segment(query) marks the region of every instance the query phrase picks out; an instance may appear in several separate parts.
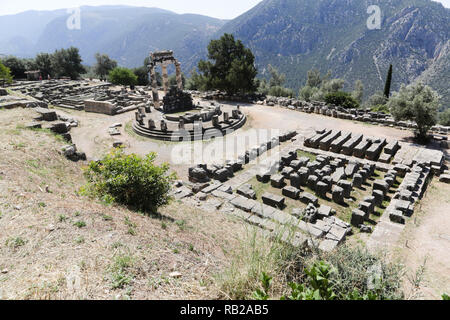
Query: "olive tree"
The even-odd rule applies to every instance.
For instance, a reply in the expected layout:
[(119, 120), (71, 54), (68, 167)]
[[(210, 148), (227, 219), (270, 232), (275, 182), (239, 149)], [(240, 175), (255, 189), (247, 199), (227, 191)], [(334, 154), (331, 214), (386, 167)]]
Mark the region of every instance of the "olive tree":
[(420, 83), (412, 84), (407, 86), (403, 85), (398, 92), (394, 93), (387, 105), (396, 121), (409, 120), (414, 121), (417, 125), (417, 138), (422, 142), (426, 141), (428, 130), (437, 123), (438, 116), (439, 98), (438, 94), (428, 86), (426, 86), (419, 82)]

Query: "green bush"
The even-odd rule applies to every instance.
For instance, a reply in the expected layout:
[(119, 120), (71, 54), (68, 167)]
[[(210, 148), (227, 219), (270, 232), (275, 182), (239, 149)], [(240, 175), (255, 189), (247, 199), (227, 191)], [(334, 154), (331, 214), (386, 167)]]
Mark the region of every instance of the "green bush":
[(12, 78), (10, 69), (9, 68), (5, 66), (0, 62), (0, 80), (5, 80), (7, 84), (12, 82)]
[(167, 163), (157, 167), (154, 163), (156, 157), (156, 153), (151, 153), (143, 158), (134, 154), (126, 155), (123, 150), (118, 148), (109, 153), (101, 162), (91, 162), (88, 168), (84, 172), (89, 183), (81, 189), (83, 195), (84, 194), (110, 200), (122, 204), (131, 206), (137, 209), (154, 215), (160, 207), (168, 204), (170, 199), (169, 192), (176, 175), (168, 173), (169, 167)]
[[(283, 268), (286, 277), (290, 280), (288, 292), (281, 297), (282, 300), (395, 300), (404, 298), (400, 289), (401, 283), (402, 269), (400, 265), (387, 262), (384, 257), (370, 253), (364, 248), (359, 247), (353, 248), (344, 245), (330, 253), (326, 254), (318, 252), (301, 258), (294, 263), (297, 267), (286, 272), (286, 268)], [(255, 290), (253, 297), (259, 300), (270, 300), (269, 292), (275, 292), (271, 286), (276, 285), (266, 273), (260, 277), (262, 289)]]
[(294, 93), (293, 90), (279, 86), (273, 86), (272, 88), (271, 86), (268, 92), (268, 95), (278, 97), (287, 97), (292, 98), (294, 97)]
[(352, 96), (352, 95), (346, 92), (340, 91), (336, 91), (338, 92), (333, 92), (326, 95), (325, 97), (325, 101), (329, 104), (333, 104), (348, 109), (355, 108), (359, 108), (359, 104)]
[[(403, 296), (400, 290), (401, 283), (402, 267), (397, 264), (387, 262), (387, 259), (382, 256), (372, 254), (362, 247), (358, 247), (352, 248), (344, 244), (332, 253), (324, 257), (324, 260), (335, 268), (336, 270), (332, 277), (334, 284), (334, 289), (340, 299), (356, 299), (356, 297), (370, 297), (376, 295), (377, 299), (386, 300), (390, 300), (401, 299)], [(373, 280), (370, 285), (368, 279)]]
[(336, 271), (323, 261), (314, 262), (313, 267), (304, 269), (308, 279), (307, 284), (290, 283), (291, 291), (291, 295), (282, 297), (283, 300), (333, 300), (337, 297), (333, 290), (333, 286), (330, 277)]
[(439, 124), (443, 125), (444, 126), (450, 126), (450, 109), (446, 109), (446, 110), (440, 113), (439, 116)]
[(387, 114), (391, 113), (389, 112), (389, 108), (385, 105), (380, 104), (380, 105), (373, 106), (371, 109), (372, 112), (381, 112)]
[(121, 85), (126, 85), (133, 86), (137, 84), (138, 82), (138, 77), (134, 74), (132, 70), (126, 68), (118, 67), (112, 70), (109, 74), (109, 81), (114, 84)]
[(402, 85), (399, 91), (393, 94), (393, 95), (389, 100), (387, 105), (389, 108), (391, 113), (396, 121), (403, 121), (407, 120), (414, 121), (417, 125), (417, 130), (416, 137), (419, 143), (426, 143), (428, 140), (427, 131), (436, 124), (438, 119), (439, 95), (430, 87), (419, 82), (407, 86)]

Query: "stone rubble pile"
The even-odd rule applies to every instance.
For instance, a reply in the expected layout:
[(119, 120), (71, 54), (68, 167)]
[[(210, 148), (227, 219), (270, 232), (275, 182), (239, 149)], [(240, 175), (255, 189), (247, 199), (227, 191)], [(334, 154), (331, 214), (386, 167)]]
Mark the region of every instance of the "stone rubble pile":
[[(135, 109), (139, 106), (144, 106), (150, 103), (151, 95), (147, 94), (143, 89), (137, 89), (129, 91), (124, 88), (120, 90), (114, 90), (110, 89), (111, 84), (107, 83), (93, 83), (86, 81), (54, 80), (49, 81), (29, 82), (19, 82), (9, 88), (13, 91), (28, 95), (41, 102), (65, 108), (79, 110), (85, 110), (89, 112), (96, 112), (110, 114), (117, 114), (129, 111)], [(104, 111), (105, 108), (109, 110)]]
[(168, 92), (163, 99), (163, 111), (166, 113), (171, 113), (185, 111), (193, 109), (194, 105), (193, 104), (193, 100), (191, 94), (180, 89), (176, 86), (172, 86)]

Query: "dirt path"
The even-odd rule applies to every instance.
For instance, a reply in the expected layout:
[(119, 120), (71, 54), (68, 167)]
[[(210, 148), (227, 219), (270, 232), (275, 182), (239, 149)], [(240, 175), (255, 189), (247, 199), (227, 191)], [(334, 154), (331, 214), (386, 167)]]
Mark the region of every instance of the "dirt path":
[[(417, 206), (414, 214), (411, 223), (407, 225), (399, 241), (401, 248), (394, 251), (404, 263), (408, 273), (409, 281), (405, 281), (404, 286), (405, 292), (410, 293), (408, 298), (429, 299), (440, 299), (443, 293), (450, 293), (450, 189), (450, 185), (441, 183), (434, 179), (423, 199)], [(411, 281), (418, 278), (423, 280), (418, 289)], [(424, 265), (424, 272), (419, 271)]]
[(330, 129), (334, 129), (348, 131), (359, 134), (364, 134), (368, 136), (374, 136), (393, 139), (402, 139), (411, 136), (411, 132), (388, 127), (372, 125), (353, 121), (329, 117), (321, 115), (305, 113), (284, 108), (254, 105), (242, 108), (254, 119), (252, 125), (257, 128), (297, 129), (316, 128), (322, 128), (326, 127)]

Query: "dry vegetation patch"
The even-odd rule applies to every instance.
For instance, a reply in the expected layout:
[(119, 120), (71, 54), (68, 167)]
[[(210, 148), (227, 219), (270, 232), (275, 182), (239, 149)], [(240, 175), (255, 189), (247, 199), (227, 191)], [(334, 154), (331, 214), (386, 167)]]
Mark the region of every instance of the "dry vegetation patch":
[(153, 299), (198, 299), (219, 297), (219, 290), (215, 285), (214, 277), (221, 271), (226, 262), (225, 256), (237, 243), (243, 230), (242, 224), (218, 213), (209, 213), (175, 202), (160, 210), (160, 217), (155, 219), (120, 206), (110, 206), (78, 195), (77, 191), (86, 182), (82, 175), (82, 166), (87, 163), (74, 163), (64, 158), (58, 151), (66, 143), (47, 131), (25, 129), (25, 124), (31, 122), (33, 114), (29, 109), (0, 110), (0, 297), (4, 299)]

